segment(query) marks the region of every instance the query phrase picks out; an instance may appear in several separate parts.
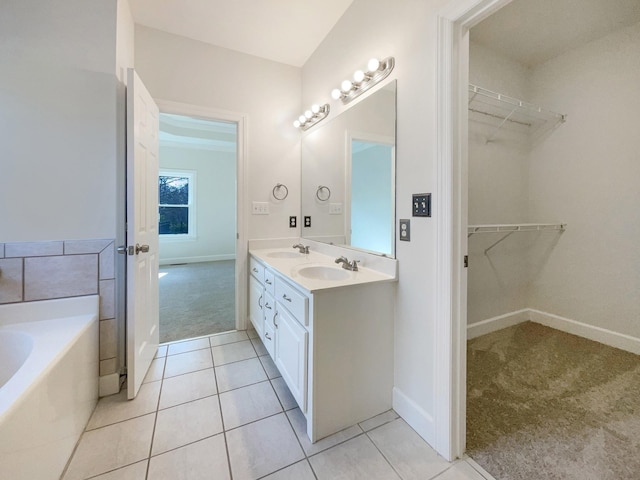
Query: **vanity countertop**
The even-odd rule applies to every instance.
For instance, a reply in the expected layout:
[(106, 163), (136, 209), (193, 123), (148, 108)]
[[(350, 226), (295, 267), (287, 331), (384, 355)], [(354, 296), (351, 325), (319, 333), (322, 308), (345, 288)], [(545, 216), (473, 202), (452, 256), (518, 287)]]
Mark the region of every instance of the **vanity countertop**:
[(325, 290), (342, 287), (377, 282), (396, 282), (397, 278), (363, 266), (358, 266), (358, 271), (351, 271), (340, 267), (331, 256), (312, 251), (307, 254), (298, 253), (296, 249), (286, 248), (271, 248), (269, 249), (253, 249), (249, 251), (251, 255), (282, 275), (290, 279), (310, 293)]

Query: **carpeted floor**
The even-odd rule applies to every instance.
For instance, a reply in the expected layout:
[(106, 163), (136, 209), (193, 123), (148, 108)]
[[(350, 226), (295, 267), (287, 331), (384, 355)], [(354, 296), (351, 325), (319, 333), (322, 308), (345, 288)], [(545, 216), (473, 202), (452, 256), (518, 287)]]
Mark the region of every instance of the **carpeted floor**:
[(468, 341), (467, 454), (499, 480), (577, 479), (584, 480), (640, 480), (640, 357), (635, 355), (534, 323), (527, 322)]
[(167, 273), (159, 279), (160, 311), (160, 321), (159, 334), (161, 343), (223, 332), (235, 329), (235, 260), (161, 266), (160, 273)]

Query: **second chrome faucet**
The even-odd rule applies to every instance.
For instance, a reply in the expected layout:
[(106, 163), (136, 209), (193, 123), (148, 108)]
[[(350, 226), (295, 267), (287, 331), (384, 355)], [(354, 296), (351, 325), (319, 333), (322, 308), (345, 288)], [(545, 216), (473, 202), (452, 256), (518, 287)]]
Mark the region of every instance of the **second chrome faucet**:
[(301, 254), (309, 254), (309, 246), (306, 246), (302, 244), (297, 244), (292, 247), (293, 248), (297, 248)]
[(354, 260), (350, 262), (346, 257), (342, 256), (336, 259), (335, 258), (335, 263), (342, 263), (342, 268), (352, 271), (358, 271), (357, 260)]

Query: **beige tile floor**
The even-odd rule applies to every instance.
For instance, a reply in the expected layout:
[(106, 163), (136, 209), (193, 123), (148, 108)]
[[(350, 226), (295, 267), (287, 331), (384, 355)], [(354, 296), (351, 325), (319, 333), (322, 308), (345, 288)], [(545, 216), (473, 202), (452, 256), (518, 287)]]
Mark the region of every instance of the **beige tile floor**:
[(492, 478), (472, 461), (467, 459), (449, 463), (439, 456), (392, 410), (312, 444), (305, 435), (305, 419), (259, 339), (252, 331), (221, 334), (161, 346), (136, 399), (127, 402), (126, 391), (100, 400), (68, 465), (62, 480), (177, 480), (219, 479), (322, 480), (327, 479), (483, 480)]

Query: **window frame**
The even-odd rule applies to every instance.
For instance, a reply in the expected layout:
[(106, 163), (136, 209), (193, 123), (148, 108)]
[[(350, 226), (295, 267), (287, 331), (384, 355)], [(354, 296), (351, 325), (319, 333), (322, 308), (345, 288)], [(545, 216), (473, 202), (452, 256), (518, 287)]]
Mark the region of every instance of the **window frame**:
[(162, 177), (180, 177), (188, 179), (188, 199), (186, 205), (161, 204), (158, 194), (158, 231), (159, 233), (160, 207), (184, 208), (188, 208), (188, 233), (184, 234), (159, 234), (159, 238), (163, 241), (177, 241), (194, 240), (197, 238), (196, 231), (196, 182), (197, 172), (193, 170), (189, 170), (165, 168), (160, 168), (158, 174), (158, 180)]

